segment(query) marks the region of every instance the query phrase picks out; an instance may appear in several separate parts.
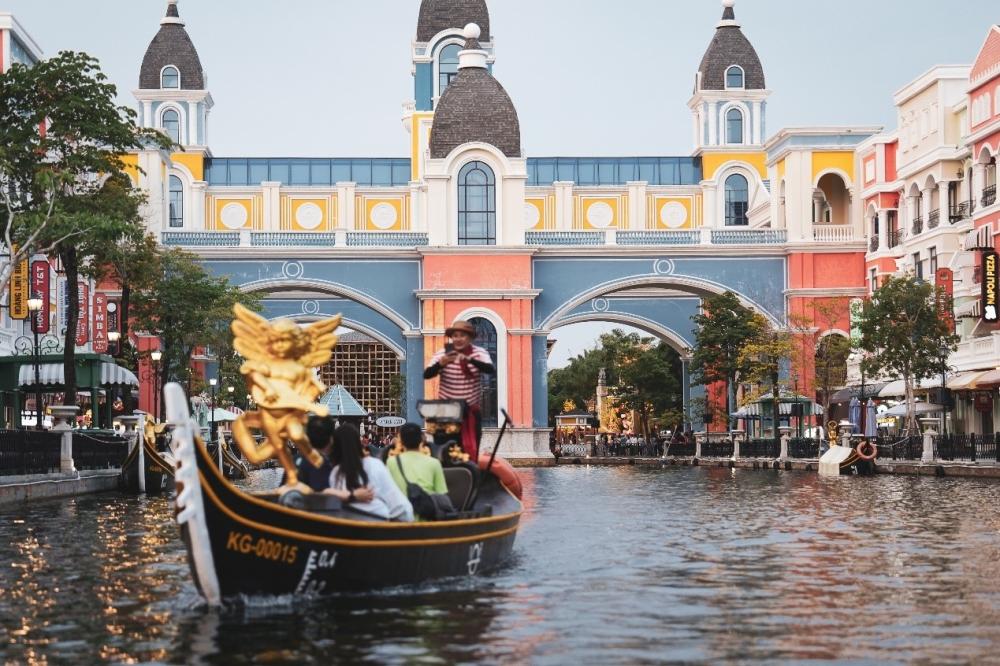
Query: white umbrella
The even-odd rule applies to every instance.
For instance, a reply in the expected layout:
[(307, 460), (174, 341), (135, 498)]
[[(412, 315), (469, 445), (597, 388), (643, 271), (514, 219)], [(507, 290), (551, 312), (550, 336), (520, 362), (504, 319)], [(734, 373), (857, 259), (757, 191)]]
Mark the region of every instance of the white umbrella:
[(865, 437), (870, 438), (877, 436), (877, 415), (876, 406), (873, 400), (869, 399), (866, 406)]
[[(946, 410), (941, 405), (923, 402), (919, 402), (915, 404), (915, 414), (917, 416), (934, 413), (940, 413)], [(907, 404), (904, 402), (889, 409), (885, 414), (886, 416), (901, 417), (906, 416), (907, 410)]]

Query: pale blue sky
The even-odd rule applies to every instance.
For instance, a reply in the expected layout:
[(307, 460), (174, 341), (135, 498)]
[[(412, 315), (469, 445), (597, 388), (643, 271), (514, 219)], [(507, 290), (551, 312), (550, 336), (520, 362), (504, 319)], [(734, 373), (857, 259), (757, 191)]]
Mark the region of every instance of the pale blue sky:
[[(181, 0), (179, 8), (202, 59), (216, 105), (210, 120), (210, 145), (216, 156), (408, 156), (407, 136), (400, 122), (402, 103), (414, 98), (409, 56), (420, 0)], [(519, 110), (524, 150), (529, 156), (584, 155), (685, 155), (691, 151), (691, 123), (687, 105), (696, 69), (721, 15), (720, 0), (490, 0), (493, 34), (496, 39), (496, 74)], [(770, 90), (767, 135), (787, 126), (818, 124), (894, 125), (893, 93), (933, 65), (971, 63), (992, 22), (1000, 20), (998, 0), (838, 0), (736, 0), (736, 15), (761, 57)], [(143, 54), (165, 11), (166, 0), (0, 0), (0, 11), (12, 11), (49, 56), (65, 48), (95, 54), (130, 106)], [(589, 346), (606, 325), (589, 324), (559, 331), (551, 365), (556, 368)]]

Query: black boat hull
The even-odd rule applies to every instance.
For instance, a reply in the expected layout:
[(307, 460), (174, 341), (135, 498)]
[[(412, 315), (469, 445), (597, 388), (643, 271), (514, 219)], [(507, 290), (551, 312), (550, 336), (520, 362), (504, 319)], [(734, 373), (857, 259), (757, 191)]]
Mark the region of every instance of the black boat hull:
[[(283, 507), (271, 496), (256, 496), (243, 492), (224, 479), (200, 442), (194, 444), (202, 507), (181, 523), (196, 583), (210, 602), (215, 594), (226, 600), (243, 596), (323, 595), (417, 584), (440, 578), (475, 576), (495, 569), (511, 556), (521, 513), (521, 503), (491, 475), (486, 475), (476, 508), (491, 507), (493, 516), (451, 521), (410, 524), (371, 520), (342, 510), (326, 515)], [(191, 538), (191, 529), (197, 529), (202, 521), (209, 544)]]
[[(143, 447), (143, 455), (145, 467), (145, 493), (150, 494), (157, 494), (174, 488), (174, 470), (172, 465), (143, 438), (139, 438)], [(119, 480), (119, 488), (125, 492), (137, 494), (141, 492), (138, 447), (133, 446), (122, 464)]]

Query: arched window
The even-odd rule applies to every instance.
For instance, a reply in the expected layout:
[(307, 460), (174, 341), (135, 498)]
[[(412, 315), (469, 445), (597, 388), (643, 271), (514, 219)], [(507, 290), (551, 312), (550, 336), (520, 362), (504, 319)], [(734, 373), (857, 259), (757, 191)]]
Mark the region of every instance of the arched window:
[(172, 141), (179, 144), (181, 143), (180, 134), (180, 120), (178, 112), (173, 109), (167, 109), (162, 116), (162, 128)]
[(184, 226), (184, 193), (182, 181), (176, 176), (171, 175), (169, 179), (169, 226), (172, 228), (179, 228)]
[(459, 58), (458, 54), (461, 49), (460, 45), (456, 44), (452, 44), (443, 48), (440, 53), (438, 60), (439, 78), (437, 96), (443, 95), (448, 86), (458, 74)]
[(458, 245), (496, 245), (496, 189), (494, 173), (490, 167), (479, 161), (467, 163), (460, 171), (458, 181)]
[[(481, 410), (483, 427), (498, 427), (498, 374), (484, 375), (482, 377), (482, 385)], [(476, 329), (477, 333), (475, 344), (488, 352), (496, 368), (500, 367), (497, 357), (498, 343), (498, 336), (496, 328), (488, 319), (476, 317), (469, 320)]]
[(743, 144), (743, 114), (741, 110), (733, 108), (726, 112), (726, 128), (727, 143), (732, 144)]
[(166, 89), (178, 89), (180, 86), (180, 78), (179, 71), (173, 66), (166, 66), (161, 73), (161, 88)]
[(728, 68), (726, 72), (726, 89), (744, 89), (744, 73), (741, 67), (735, 65)]
[(749, 200), (749, 188), (747, 179), (739, 174), (732, 174), (725, 182), (725, 226), (744, 226), (748, 225), (747, 213)]

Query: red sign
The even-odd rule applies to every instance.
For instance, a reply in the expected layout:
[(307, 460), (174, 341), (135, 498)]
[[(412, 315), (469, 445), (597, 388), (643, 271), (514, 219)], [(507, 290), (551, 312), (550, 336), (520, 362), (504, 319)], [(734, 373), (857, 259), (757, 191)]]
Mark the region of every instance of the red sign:
[(975, 393), (974, 403), (976, 411), (982, 413), (991, 413), (993, 410), (993, 396), (989, 393), (984, 391)]
[(39, 260), (31, 263), (31, 289), (32, 297), (42, 298), (42, 308), (36, 315), (33, 330), (41, 334), (49, 333), (50, 326), (50, 312), (51, 308), (50, 295), (50, 267), (47, 260)]
[(956, 329), (953, 306), (954, 278), (952, 269), (944, 267), (937, 269), (935, 276), (938, 298), (938, 308), (939, 316), (948, 323), (949, 328), (949, 332), (954, 333)]
[(78, 283), (78, 316), (75, 346), (83, 346), (89, 341), (89, 288), (87, 284), (83, 283)]
[(108, 339), (108, 296), (104, 293), (96, 293), (94, 297), (93, 330), (93, 349), (95, 353), (107, 353), (109, 348)]

